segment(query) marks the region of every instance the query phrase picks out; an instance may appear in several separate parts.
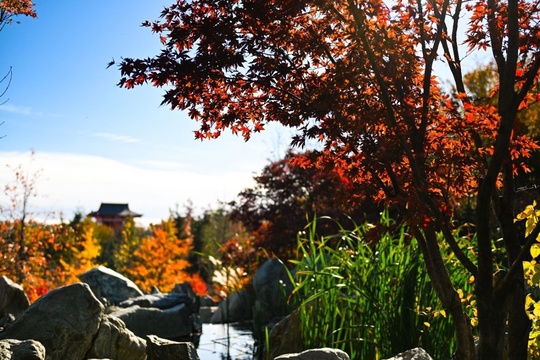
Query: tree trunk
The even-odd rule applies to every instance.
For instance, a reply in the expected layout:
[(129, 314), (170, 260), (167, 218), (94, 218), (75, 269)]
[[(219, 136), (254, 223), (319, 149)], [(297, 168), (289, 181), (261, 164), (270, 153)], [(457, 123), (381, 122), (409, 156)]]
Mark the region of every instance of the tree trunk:
[(525, 311), (525, 302), (526, 294), (524, 286), (524, 282), (521, 270), (514, 280), (514, 285), (508, 301), (508, 325), (507, 348), (506, 347), (507, 353), (505, 360), (522, 359), (527, 359), (528, 355), (528, 346), (529, 334), (532, 322), (528, 317)]
[(423, 253), (428, 274), (433, 284), (435, 290), (444, 307), (453, 318), (456, 335), (456, 340), (457, 344), (454, 358), (457, 360), (472, 360), (476, 359), (474, 340), (469, 318), (465, 313), (460, 298), (451, 281), (450, 277), (446, 268), (438, 245), (435, 231), (431, 229), (427, 229), (423, 238), (419, 233), (418, 238), (418, 242)]

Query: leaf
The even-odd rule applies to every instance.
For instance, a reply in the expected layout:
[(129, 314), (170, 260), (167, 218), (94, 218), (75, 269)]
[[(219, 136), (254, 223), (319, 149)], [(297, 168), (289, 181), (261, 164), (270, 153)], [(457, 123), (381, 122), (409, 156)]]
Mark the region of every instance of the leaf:
[(445, 318), (447, 317), (446, 311), (444, 310), (440, 310), (440, 314)]
[(540, 254), (540, 244), (536, 243), (532, 245), (530, 249), (530, 252), (533, 259), (538, 257)]
[(429, 322), (424, 322), (424, 325), (429, 328), (431, 327), (429, 326), (431, 326)]

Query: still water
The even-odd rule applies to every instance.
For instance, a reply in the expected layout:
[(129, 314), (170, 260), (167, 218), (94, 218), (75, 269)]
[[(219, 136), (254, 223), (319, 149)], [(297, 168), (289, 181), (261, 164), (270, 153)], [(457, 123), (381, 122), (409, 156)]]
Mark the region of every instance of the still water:
[(249, 324), (245, 325), (239, 324), (203, 324), (202, 333), (197, 350), (200, 360), (250, 360), (254, 359), (255, 348), (251, 330)]

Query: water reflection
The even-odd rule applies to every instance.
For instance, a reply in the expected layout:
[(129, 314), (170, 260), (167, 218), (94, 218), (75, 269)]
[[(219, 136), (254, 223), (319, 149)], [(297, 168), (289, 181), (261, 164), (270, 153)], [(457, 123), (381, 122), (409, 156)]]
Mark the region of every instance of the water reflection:
[(252, 360), (254, 357), (254, 342), (251, 329), (251, 323), (244, 324), (236, 323), (234, 324), (203, 324), (202, 332), (197, 350), (200, 360)]

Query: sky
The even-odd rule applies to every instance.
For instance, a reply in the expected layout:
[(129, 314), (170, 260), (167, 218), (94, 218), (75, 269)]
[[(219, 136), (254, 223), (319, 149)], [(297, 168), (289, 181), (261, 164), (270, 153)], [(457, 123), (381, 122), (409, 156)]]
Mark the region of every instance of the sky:
[[(156, 55), (160, 49), (159, 37), (139, 25), (146, 20), (157, 20), (164, 6), (171, 4), (173, 0), (55, 1), (35, 0), (38, 19), (19, 17), (20, 22), (7, 25), (0, 33), (0, 79), (12, 68), (12, 80), (6, 93), (0, 100), (0, 141), (0, 185), (12, 183), (15, 168), (20, 165), (28, 175), (39, 173), (36, 183), (36, 197), (30, 200), (30, 210), (36, 218), (70, 220), (76, 212), (88, 213), (98, 209), (101, 202), (129, 203), (130, 209), (143, 214), (141, 224), (155, 223), (167, 218), (171, 210), (182, 210), (191, 202), (197, 213), (217, 207), (220, 201), (233, 201), (241, 190), (254, 185), (253, 178), (268, 163), (279, 158), (287, 147), (290, 134), (287, 130), (270, 126), (260, 134), (255, 134), (249, 142), (227, 133), (218, 139), (200, 142), (193, 137), (198, 125), (184, 113), (160, 106), (163, 90), (154, 88), (149, 85), (130, 90), (116, 87), (121, 75), (117, 66), (107, 67), (108, 62), (114, 59), (118, 65), (123, 57), (142, 58)], [(8, 206), (8, 197), (0, 190), (0, 206)], [(0, 84), (0, 93), (6, 88), (7, 80)]]

